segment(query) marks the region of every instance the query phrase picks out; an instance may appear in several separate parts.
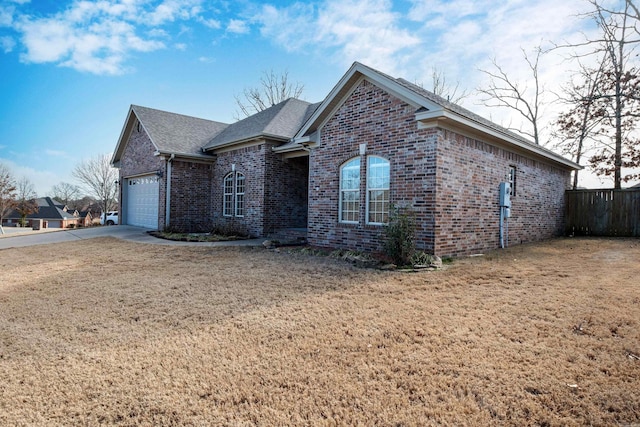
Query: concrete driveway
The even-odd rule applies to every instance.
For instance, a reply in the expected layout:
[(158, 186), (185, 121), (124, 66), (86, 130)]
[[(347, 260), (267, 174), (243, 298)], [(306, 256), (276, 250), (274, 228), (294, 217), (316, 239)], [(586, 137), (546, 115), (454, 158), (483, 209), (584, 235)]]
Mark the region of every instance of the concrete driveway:
[(265, 239), (259, 239), (219, 242), (183, 242), (171, 241), (157, 238), (147, 234), (148, 229), (125, 225), (118, 225), (116, 226), (105, 226), (76, 229), (52, 230), (52, 229), (28, 232), (23, 231), (16, 235), (11, 234), (16, 232), (14, 230), (8, 231), (5, 226), (6, 235), (0, 235), (0, 249), (4, 249), (56, 243), (65, 243), (106, 236), (141, 243), (182, 246), (259, 246)]

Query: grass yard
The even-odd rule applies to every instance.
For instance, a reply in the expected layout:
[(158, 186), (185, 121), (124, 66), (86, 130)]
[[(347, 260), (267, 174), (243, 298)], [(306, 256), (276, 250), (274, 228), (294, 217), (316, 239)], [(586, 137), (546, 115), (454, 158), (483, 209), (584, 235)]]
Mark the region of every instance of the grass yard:
[(339, 260), (248, 248), (207, 248), (142, 245), (102, 237), (72, 245), (43, 246), (0, 251), (0, 425), (248, 425), (387, 425), (391, 426), (466, 425), (639, 425), (640, 415), (640, 239), (563, 239), (517, 247), (459, 261), (438, 272), (404, 273), (357, 269)]

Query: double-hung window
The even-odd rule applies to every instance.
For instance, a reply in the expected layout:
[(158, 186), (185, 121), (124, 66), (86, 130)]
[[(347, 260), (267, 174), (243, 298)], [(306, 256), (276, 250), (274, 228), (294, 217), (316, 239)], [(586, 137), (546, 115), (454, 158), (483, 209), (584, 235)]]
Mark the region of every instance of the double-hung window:
[(240, 217), (244, 216), (245, 206), (245, 178), (243, 174), (235, 172), (231, 172), (224, 177), (223, 184), (223, 215), (229, 217), (233, 216)]
[(356, 158), (349, 161), (342, 166), (340, 170), (340, 199), (339, 214), (340, 222), (351, 223), (357, 223), (359, 219), (360, 199), (360, 159)]
[(378, 157), (369, 155), (367, 165), (367, 223), (372, 224), (384, 224), (388, 223), (390, 183), (390, 165), (388, 160)]
[[(366, 208), (366, 223), (374, 225), (386, 224), (388, 220), (390, 193), (390, 164), (388, 160), (377, 156), (368, 156), (366, 167), (366, 192), (363, 198)], [(362, 176), (361, 171), (361, 158), (355, 158), (344, 163), (340, 169), (339, 221), (343, 223), (359, 223), (360, 219), (361, 195), (360, 189)]]

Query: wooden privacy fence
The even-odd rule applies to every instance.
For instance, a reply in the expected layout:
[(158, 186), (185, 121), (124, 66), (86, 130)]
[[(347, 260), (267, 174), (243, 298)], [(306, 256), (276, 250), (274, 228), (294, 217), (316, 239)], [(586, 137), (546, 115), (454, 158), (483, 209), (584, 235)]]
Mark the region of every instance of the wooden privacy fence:
[(600, 189), (596, 190), (570, 190), (566, 192), (566, 232), (570, 234), (603, 236), (640, 236), (640, 189), (627, 189), (621, 190)]

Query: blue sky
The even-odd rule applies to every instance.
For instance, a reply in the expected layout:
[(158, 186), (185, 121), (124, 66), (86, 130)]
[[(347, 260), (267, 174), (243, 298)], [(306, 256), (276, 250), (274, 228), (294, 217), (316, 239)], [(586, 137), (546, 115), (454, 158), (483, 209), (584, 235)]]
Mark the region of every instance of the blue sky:
[[(575, 16), (590, 7), (584, 0), (479, 0), (429, 1), (351, 0), (293, 1), (115, 0), (0, 0), (0, 162), (9, 166), (17, 177), (26, 176), (33, 182), (39, 195), (47, 195), (54, 184), (75, 181), (70, 172), (81, 160), (113, 151), (131, 103), (231, 123), (237, 111), (234, 99), (245, 88), (257, 85), (263, 71), (288, 72), (290, 80), (304, 84), (304, 100), (321, 101), (355, 60), (390, 74), (429, 86), (433, 66), (445, 73), (447, 80), (472, 90), (483, 82), (479, 68), (489, 69), (493, 57), (517, 79), (528, 79), (520, 49), (531, 50), (537, 45), (576, 39), (582, 31), (591, 32), (590, 23)], [(568, 64), (557, 56), (545, 58), (543, 74), (549, 92), (568, 79)], [(507, 111), (487, 110), (472, 94), (462, 105), (499, 123), (519, 121)]]

